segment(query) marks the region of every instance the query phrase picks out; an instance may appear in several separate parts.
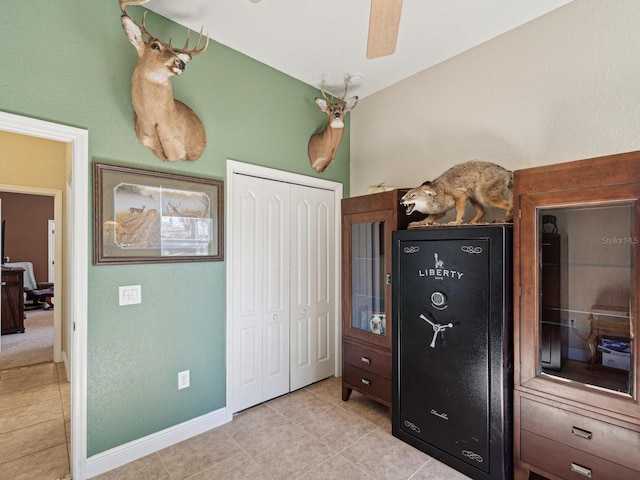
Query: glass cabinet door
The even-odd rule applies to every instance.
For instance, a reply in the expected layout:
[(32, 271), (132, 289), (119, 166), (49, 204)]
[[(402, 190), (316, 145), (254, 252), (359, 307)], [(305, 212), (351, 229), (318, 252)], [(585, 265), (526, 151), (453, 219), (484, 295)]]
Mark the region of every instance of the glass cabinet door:
[(351, 224), (351, 290), (352, 294), (351, 303), (351, 328), (376, 335), (388, 336), (387, 321), (385, 312), (386, 306), (386, 279), (385, 224), (383, 220)]
[(539, 347), (538, 374), (544, 375), (590, 387), (631, 395), (634, 391), (633, 370), (635, 351), (633, 326), (634, 321), (632, 308), (636, 293), (634, 263), (638, 246), (636, 219), (636, 206), (634, 200), (607, 204), (536, 208), (538, 251), (538, 335)]

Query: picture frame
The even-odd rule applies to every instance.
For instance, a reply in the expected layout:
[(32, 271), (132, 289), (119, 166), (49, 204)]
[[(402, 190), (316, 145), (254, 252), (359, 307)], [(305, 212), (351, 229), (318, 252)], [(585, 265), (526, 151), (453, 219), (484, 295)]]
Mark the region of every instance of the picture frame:
[(94, 265), (135, 264), (182, 262), (224, 261), (223, 239), (224, 220), (223, 215), (223, 180), (218, 180), (94, 162)]

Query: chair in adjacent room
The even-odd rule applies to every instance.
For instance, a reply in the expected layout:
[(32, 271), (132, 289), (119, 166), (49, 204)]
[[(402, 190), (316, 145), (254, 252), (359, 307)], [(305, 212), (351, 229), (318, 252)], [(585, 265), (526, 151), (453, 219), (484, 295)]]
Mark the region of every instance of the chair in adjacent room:
[(42, 308), (47, 309), (54, 306), (51, 300), (54, 296), (54, 283), (48, 282), (36, 282), (33, 266), (32, 262), (14, 262), (12, 263), (5, 263), (4, 266), (14, 268), (19, 267), (24, 269), (23, 283), (25, 299), (25, 309), (29, 309)]

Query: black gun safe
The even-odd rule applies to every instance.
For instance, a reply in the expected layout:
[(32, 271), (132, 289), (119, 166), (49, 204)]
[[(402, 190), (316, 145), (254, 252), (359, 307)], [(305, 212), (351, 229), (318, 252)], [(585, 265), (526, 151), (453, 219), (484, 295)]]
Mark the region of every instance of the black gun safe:
[(513, 470), (512, 443), (513, 340), (512, 321), (512, 226), (497, 225), (435, 227), (392, 232), (392, 256), (393, 329), (392, 337), (392, 434), (398, 438), (474, 479), (511, 479)]

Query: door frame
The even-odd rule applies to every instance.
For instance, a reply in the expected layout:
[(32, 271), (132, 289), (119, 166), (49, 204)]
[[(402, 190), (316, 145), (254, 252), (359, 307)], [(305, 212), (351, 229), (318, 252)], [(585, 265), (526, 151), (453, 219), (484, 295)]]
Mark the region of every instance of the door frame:
[(71, 356), (71, 473), (74, 479), (83, 480), (85, 476), (85, 469), (87, 457), (86, 413), (87, 327), (88, 268), (89, 194), (89, 175), (88, 134), (87, 130), (8, 113), (0, 111), (0, 130), (8, 132), (37, 137), (69, 144), (71, 168), (71, 174), (67, 184), (67, 197), (65, 236), (70, 254), (66, 276), (65, 301), (69, 308), (71, 325), (73, 326), (73, 337), (70, 345)]
[[(343, 196), (343, 185), (337, 182), (246, 163), (231, 159), (227, 159), (226, 171), (225, 206), (225, 217), (227, 221), (225, 245), (226, 253), (226, 284), (228, 289), (233, 283), (233, 273), (232, 252), (234, 247), (230, 224), (232, 217), (233, 207), (232, 203), (234, 187), (234, 174), (242, 174), (273, 181), (277, 181), (333, 191), (334, 196), (335, 220), (335, 263), (334, 267), (335, 277), (335, 287), (334, 294), (336, 301), (334, 313), (335, 323), (335, 376), (341, 376), (341, 303), (340, 299), (341, 285), (341, 200)], [(226, 298), (226, 408), (227, 422), (232, 420), (233, 413), (232, 374), (233, 370), (232, 345), (232, 307), (231, 296), (227, 293)]]

